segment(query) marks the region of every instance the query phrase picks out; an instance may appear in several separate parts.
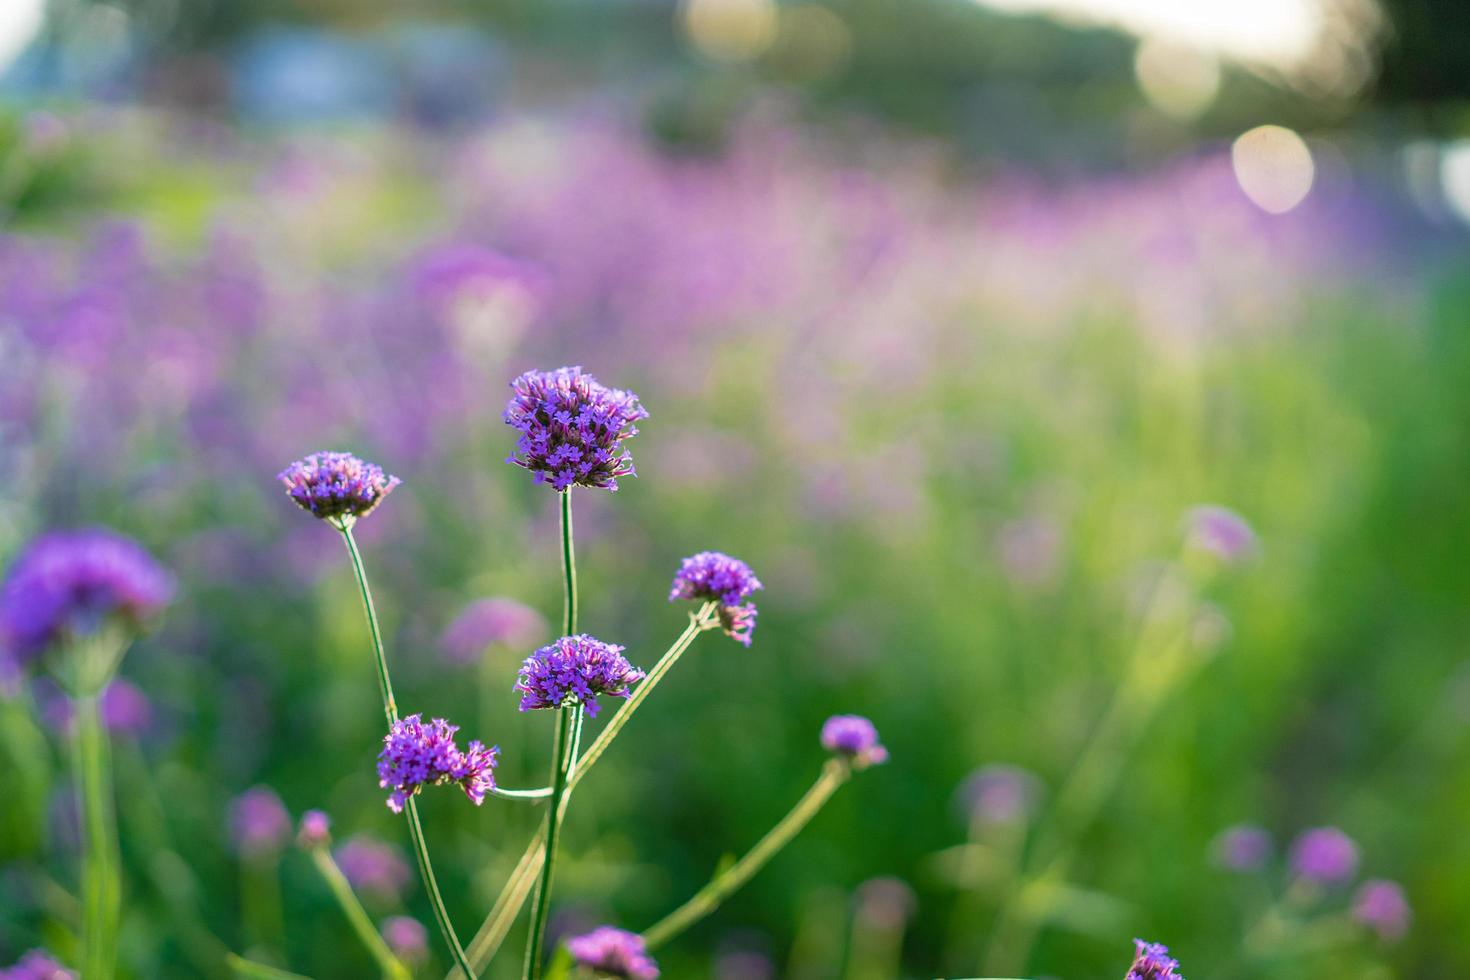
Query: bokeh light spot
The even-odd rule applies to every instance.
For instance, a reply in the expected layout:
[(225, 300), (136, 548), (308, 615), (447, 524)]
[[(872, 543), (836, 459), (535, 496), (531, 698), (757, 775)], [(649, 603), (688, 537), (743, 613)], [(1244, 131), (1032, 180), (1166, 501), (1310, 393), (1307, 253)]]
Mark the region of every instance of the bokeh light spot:
[(1214, 55), (1201, 49), (1156, 37), (1144, 39), (1135, 53), (1134, 70), (1140, 89), (1151, 104), (1167, 115), (1185, 121), (1197, 118), (1212, 104), (1219, 89), (1221, 75), (1219, 61)]
[(776, 35), (778, 20), (777, 8), (771, 0), (682, 0), (679, 15), (681, 26), (692, 45), (707, 57), (723, 62), (744, 62), (758, 57), (770, 46)]
[(1274, 125), (1263, 125), (1250, 130), (1238, 137), (1232, 147), (1231, 154), (1234, 173), (1241, 188), (1250, 200), (1265, 211), (1276, 214), (1287, 212), (1300, 204), (1312, 187), (1315, 171), (1312, 155), (1304, 140), (1294, 130)]

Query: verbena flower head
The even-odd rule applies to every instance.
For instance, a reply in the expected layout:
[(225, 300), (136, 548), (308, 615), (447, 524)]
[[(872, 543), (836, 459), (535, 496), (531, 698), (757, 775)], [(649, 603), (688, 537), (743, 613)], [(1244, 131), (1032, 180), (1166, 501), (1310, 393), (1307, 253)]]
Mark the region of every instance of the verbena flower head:
[(1290, 858), (1291, 870), (1298, 878), (1324, 886), (1340, 885), (1351, 879), (1356, 872), (1359, 860), (1358, 849), (1354, 841), (1334, 826), (1306, 830), (1293, 841)]
[(1040, 794), (1039, 780), (1030, 772), (1017, 766), (994, 764), (978, 768), (962, 783), (958, 795), (967, 819), (989, 824), (1006, 824), (1020, 822), (1028, 818)]
[(279, 851), (291, 836), (292, 826), (290, 817), (279, 796), (267, 786), (256, 786), (236, 797), (231, 808), (231, 831), (238, 852), (244, 857), (260, 857)]
[(656, 980), (660, 974), (657, 964), (648, 954), (643, 938), (636, 934), (609, 926), (600, 926), (589, 933), (568, 939), (566, 945), (574, 960), (581, 966), (600, 976), (619, 978), (626, 980)]
[(372, 512), (401, 481), (397, 477), (386, 475), (380, 467), (349, 453), (324, 451), (311, 454), (292, 463), (277, 476), (289, 495), (300, 507), (316, 517), (340, 525), (348, 525)]
[(1136, 954), (1132, 966), (1124, 980), (1184, 980), (1183, 976), (1177, 972), (1180, 968), (1178, 962), (1169, 956), (1168, 948), (1161, 944), (1147, 942), (1141, 939), (1135, 939)]
[(459, 728), (442, 719), (434, 719), (425, 725), (420, 715), (414, 714), (396, 722), (385, 737), (378, 763), (380, 787), (391, 790), (387, 806), (396, 813), (401, 812), (407, 800), (426, 785), (458, 784), (475, 806), (483, 803), (485, 794), (495, 787), (494, 772), (499, 750), (495, 747), (486, 748), (480, 741), (470, 742), (467, 750), (461, 751), (453, 737)]
[(491, 646), (501, 645), (525, 648), (547, 634), (546, 621), (537, 611), (513, 599), (500, 597), (476, 600), (466, 606), (445, 629), (440, 638), (440, 644), (447, 659), (458, 664), (472, 664)]
[(28, 952), (14, 965), (7, 969), (0, 969), (0, 980), (76, 980), (77, 974), (65, 968), (42, 950), (36, 949)]
[(381, 932), (384, 940), (397, 958), (412, 966), (422, 964), (428, 957), (427, 929), (417, 920), (408, 916), (398, 915), (389, 917), (382, 923)]
[(644, 679), (644, 672), (632, 666), (622, 655), (624, 647), (603, 642), (585, 634), (563, 637), (538, 650), (524, 661), (514, 689), (523, 693), (519, 706), (521, 711), (545, 708), (556, 708), (581, 703), (589, 717), (595, 717), (598, 711), (597, 695), (628, 698), (631, 686)]
[(1269, 858), (1272, 850), (1272, 842), (1270, 834), (1262, 828), (1248, 825), (1229, 827), (1217, 837), (1212, 847), (1215, 862), (1224, 869), (1237, 872), (1252, 872), (1260, 870)]
[(1253, 555), (1257, 547), (1257, 537), (1251, 527), (1239, 514), (1225, 507), (1214, 505), (1203, 505), (1190, 510), (1186, 516), (1187, 535), (1191, 543), (1213, 554), (1224, 562), (1231, 563), (1241, 561)]
[(1401, 939), (1408, 929), (1411, 913), (1402, 888), (1395, 882), (1378, 879), (1365, 881), (1356, 894), (1352, 909), (1353, 919), (1373, 930), (1387, 943)]
[(334, 852), (335, 860), (353, 887), (383, 900), (397, 900), (413, 881), (413, 874), (406, 860), (398, 849), (391, 845), (367, 836), (356, 836), (341, 844)]
[(648, 416), (634, 393), (605, 387), (577, 367), (566, 367), (551, 371), (529, 371), (510, 383), (514, 393), (507, 405), (503, 420), (521, 433), (509, 462), (529, 470), (537, 483), (549, 483), (556, 491), (565, 491), (574, 485), (616, 491), (618, 477), (636, 476), (631, 456), (622, 443), (639, 432), (633, 423)]
[(669, 597), (670, 601), (683, 600), (713, 601), (720, 604), (719, 614), (722, 627), (727, 634), (748, 647), (755, 624), (757, 613), (755, 605), (745, 601), (755, 591), (764, 586), (744, 562), (719, 552), (706, 551), (685, 558), (674, 578)]
[(855, 715), (838, 715), (830, 717), (824, 724), (821, 733), (821, 743), (826, 750), (846, 758), (859, 768), (885, 763), (888, 758), (888, 750), (879, 743), (877, 729), (869, 719)]
[(310, 810), (303, 814), (298, 826), (297, 839), (298, 846), (308, 849), (319, 847), (324, 847), (330, 844), (330, 828), (331, 824), (329, 816), (321, 810)]
[(76, 531), (54, 532), (39, 536), (14, 563), (0, 593), (0, 650), (20, 666), (28, 664), (55, 645), (69, 639), (90, 635), (111, 624), (138, 631), (165, 606), (174, 592), (174, 580), (136, 541), (101, 528)]

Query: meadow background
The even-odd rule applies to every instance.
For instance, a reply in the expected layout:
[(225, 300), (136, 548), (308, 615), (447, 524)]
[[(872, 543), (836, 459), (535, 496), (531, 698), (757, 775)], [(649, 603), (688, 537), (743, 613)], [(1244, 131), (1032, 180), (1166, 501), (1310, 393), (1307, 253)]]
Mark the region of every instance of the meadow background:
[[(289, 461), (320, 448), (358, 451), (405, 482), (361, 530), (404, 709), (449, 717), (503, 750), (502, 784), (541, 784), (551, 719), (519, 715), (510, 686), (526, 648), (493, 647), (467, 666), (446, 655), (443, 631), (472, 600), (508, 595), (555, 619), (560, 601), (554, 496), (508, 465), (507, 383), (524, 370), (574, 364), (639, 395), (651, 414), (630, 446), (639, 472), (616, 494), (576, 494), (584, 626), (647, 668), (685, 623), (664, 597), (680, 557), (710, 547), (745, 558), (765, 582), (753, 648), (700, 639), (577, 795), (559, 879), (557, 928), (654, 922), (781, 816), (821, 767), (817, 730), (836, 711), (872, 716), (893, 760), (851, 782), (790, 848), (717, 914), (659, 954), (666, 978), (976, 976), (1004, 899), (1006, 844), (969, 825), (960, 787), (980, 766), (1006, 764), (1035, 774), (1028, 822), (1041, 821), (1124, 682), (1147, 608), (1181, 552), (1191, 507), (1222, 504), (1250, 522), (1258, 547), (1208, 579), (1189, 646), (1198, 662), (1147, 724), (1108, 757), (1117, 780), (1076, 836), (1068, 883), (1040, 901), (1038, 941), (1016, 974), (1081, 980), (1122, 976), (1134, 934), (1169, 943), (1192, 980), (1470, 976), (1470, 659), (1470, 298), (1465, 83), (1452, 69), (1465, 18), (1433, 4), (1324, 5), (1336, 33), (1286, 67), (1190, 36), (1173, 82), (1149, 92), (1134, 20), (1097, 24), (926, 0), (899, 18), (881, 2), (509, 4), (491, 14), (447, 5), (413, 19), (338, 3), (51, 3), (4, 73), (0, 168), (0, 560), (44, 529), (105, 523), (140, 538), (180, 579), (166, 621), (123, 664), (152, 710), (115, 748), (125, 875), (125, 976), (221, 976), (227, 947), (321, 978), (367, 976), (371, 967), (303, 854), (240, 857), (231, 834), (232, 801), (255, 785), (275, 790), (289, 811), (329, 810), (336, 836), (405, 844), (372, 771), (382, 724), (355, 587), (335, 536), (294, 509), (273, 477)], [(37, 945), (75, 948), (75, 819), (52, 687), (7, 676), (0, 706), (0, 964)], [(1247, 937), (1286, 875), (1279, 853), (1305, 827), (1338, 825), (1362, 845), (1362, 875), (1402, 882), (1414, 920), (1397, 944), (1355, 930), (1258, 956)], [(462, 932), (472, 933), (528, 839), (538, 812), (500, 799), (475, 810), (446, 792), (422, 800), (441, 883)], [(1299, 158), (1268, 159), (1264, 209), (1236, 137), (1265, 122), (1303, 134), (1311, 187), (1294, 202)], [(1246, 822), (1272, 831), (1278, 857), (1254, 875), (1222, 871), (1211, 850), (1221, 829)], [(392, 882), (369, 907), (430, 921), (420, 888)], [(492, 976), (512, 976), (523, 926)]]

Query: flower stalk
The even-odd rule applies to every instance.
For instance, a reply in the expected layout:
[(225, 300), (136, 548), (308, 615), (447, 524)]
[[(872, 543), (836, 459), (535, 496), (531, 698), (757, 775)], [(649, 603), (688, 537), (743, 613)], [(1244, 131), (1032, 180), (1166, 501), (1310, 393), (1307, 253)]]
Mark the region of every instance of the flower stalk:
[(409, 980), (411, 972), (392, 952), (376, 928), (325, 844), (310, 847), (311, 858), (339, 904), (354, 931), (387, 980)]
[(76, 786), (81, 809), (84, 847), (83, 872), (83, 976), (108, 980), (113, 976), (116, 961), (115, 936), (120, 906), (119, 859), (110, 774), (110, 753), (98, 706), (98, 692), (78, 693), (75, 703)]

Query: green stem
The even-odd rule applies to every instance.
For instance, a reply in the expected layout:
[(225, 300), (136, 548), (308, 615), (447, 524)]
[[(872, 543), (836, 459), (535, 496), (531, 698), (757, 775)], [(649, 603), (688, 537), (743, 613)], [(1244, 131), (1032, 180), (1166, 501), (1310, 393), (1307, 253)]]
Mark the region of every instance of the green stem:
[(849, 763), (834, 758), (827, 763), (818, 779), (785, 817), (779, 822), (742, 858), (712, 880), (683, 905), (642, 934), (650, 950), (662, 945), (711, 913), (727, 898), (740, 888), (803, 829), (852, 773)]
[(411, 974), (407, 967), (395, 956), (373, 924), (368, 914), (354, 893), (349, 882), (326, 846), (316, 846), (311, 849), (311, 856), (320, 873), (328, 885), (360, 940), (377, 963), (384, 976), (393, 980), (409, 980)]
[(541, 787), (534, 789), (523, 789), (519, 790), (496, 787), (490, 790), (490, 794), (499, 797), (510, 799), (519, 799), (534, 800), (547, 798), (552, 795), (552, 787)]
[[(456, 964), (470, 980), (476, 977), (453, 927), (435, 877), (414, 798), (410, 796), (404, 810), (413, 849), (436, 922)], [(365, 569), (349, 523), (338, 525), (349, 553), (370, 629), (385, 714), (390, 728), (398, 719), (382, 635)]]
[(233, 953), (228, 953), (226, 959), (228, 965), (237, 975), (255, 980), (311, 980), (311, 978), (250, 960)]
[(109, 774), (109, 748), (98, 710), (98, 694), (94, 690), (75, 697), (76, 786), (80, 802), (83, 834), (83, 883), (82, 974), (90, 980), (109, 980), (115, 968), (114, 938), (119, 911), (119, 890), (116, 828)]
[[(499, 949), (532, 890), (544, 853), (546, 826), (544, 821), (527, 847), (493, 907), (468, 947), (469, 958), (477, 969), (484, 969)], [(690, 624), (659, 660), (577, 761), (567, 788), (569, 793), (592, 768), (653, 689), (687, 650), (699, 634), (718, 625), (717, 604), (709, 603), (692, 617)], [(451, 970), (451, 979), (463, 975)]]
[(562, 633), (567, 636), (575, 634), (577, 625), (578, 603), (577, 579), (574, 550), (571, 499), (571, 488), (560, 494), (560, 521), (564, 595), (564, 605), (562, 627)]

